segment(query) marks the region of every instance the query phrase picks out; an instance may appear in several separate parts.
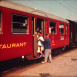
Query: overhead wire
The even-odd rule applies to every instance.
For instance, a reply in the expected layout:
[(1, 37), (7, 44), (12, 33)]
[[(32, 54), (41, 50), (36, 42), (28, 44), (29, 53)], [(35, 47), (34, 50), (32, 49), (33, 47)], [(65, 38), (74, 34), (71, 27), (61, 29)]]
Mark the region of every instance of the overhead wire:
[[(57, 12), (57, 16), (60, 16), (60, 14), (64, 16), (66, 16), (65, 13), (60, 12), (61, 10), (60, 9), (53, 10), (53, 8), (51, 7), (51, 1), (54, 1), (56, 2), (70, 11), (73, 12), (74, 14), (77, 14), (74, 10), (70, 9), (73, 8), (72, 5), (71, 8), (68, 7), (63, 4), (57, 0), (41, 0), (41, 1), (50, 1), (50, 7), (47, 7), (46, 5), (43, 4), (40, 4), (38, 2), (34, 2), (39, 0), (26, 0), (26, 1), (29, 1), (29, 3), (32, 3), (34, 7), (34, 9), (36, 7), (38, 10), (41, 10), (45, 12), (47, 12), (49, 13), (55, 15), (55, 12)], [(38, 6), (43, 7), (40, 9), (37, 8)], [(22, 0), (22, 1), (25, 1), (25, 0)], [(58, 11), (59, 11), (59, 14)], [(37, 7), (36, 6), (37, 5)], [(28, 2), (27, 2), (28, 3)], [(30, 5), (30, 4), (29, 4)], [(57, 8), (57, 7), (56, 7)], [(43, 10), (42, 9), (43, 9)], [(65, 12), (65, 11), (64, 12)], [(71, 16), (72, 16), (72, 15)]]
[(58, 2), (58, 3), (66, 8), (72, 12), (76, 14), (77, 14), (77, 13), (73, 11), (73, 10), (68, 7), (64, 5), (60, 2), (58, 0), (53, 0), (57, 2)]
[[(31, 3), (33, 3), (39, 6), (42, 6), (42, 8), (44, 8), (44, 11), (45, 9), (51, 11), (49, 12), (51, 14), (51, 12), (55, 12), (55, 10), (51, 9), (51, 6), (50, 6), (50, 8), (45, 6), (45, 5), (41, 5), (39, 3), (36, 3), (36, 2), (29, 0)], [(58, 13), (58, 14), (62, 14), (62, 13)], [(50, 2), (51, 0), (49, 0)], [(59, 10), (57, 10), (58, 12)], [(53, 1), (54, 1), (54, 0)], [(50, 4), (51, 5), (51, 4)], [(46, 11), (47, 12), (47, 11)], [(65, 14), (64, 15), (65, 15)]]
[(77, 11), (76, 7), (75, 9), (71, 4), (64, 2), (71, 7), (74, 11)]

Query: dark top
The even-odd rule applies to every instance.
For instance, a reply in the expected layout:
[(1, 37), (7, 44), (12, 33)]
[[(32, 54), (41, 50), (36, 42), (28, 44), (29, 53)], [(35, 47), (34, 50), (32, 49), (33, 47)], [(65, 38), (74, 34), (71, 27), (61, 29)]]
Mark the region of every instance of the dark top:
[(45, 41), (41, 41), (44, 43), (45, 49), (51, 49), (51, 39), (50, 38), (46, 38)]

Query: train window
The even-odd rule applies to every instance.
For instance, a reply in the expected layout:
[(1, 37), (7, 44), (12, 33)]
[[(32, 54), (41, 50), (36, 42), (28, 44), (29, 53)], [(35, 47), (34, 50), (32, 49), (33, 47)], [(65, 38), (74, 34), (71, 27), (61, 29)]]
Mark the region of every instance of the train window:
[(56, 23), (51, 21), (49, 23), (49, 34), (56, 34)]
[(66, 34), (68, 34), (68, 25), (66, 25)]
[(64, 24), (60, 23), (59, 26), (59, 34), (64, 34)]
[(23, 34), (24, 33), (28, 33), (28, 17), (26, 16), (14, 14), (11, 16), (13, 16), (12, 23), (12, 32), (15, 33), (22, 33)]
[(2, 15), (1, 10), (0, 12), (0, 35), (2, 31), (1, 21), (2, 17)]

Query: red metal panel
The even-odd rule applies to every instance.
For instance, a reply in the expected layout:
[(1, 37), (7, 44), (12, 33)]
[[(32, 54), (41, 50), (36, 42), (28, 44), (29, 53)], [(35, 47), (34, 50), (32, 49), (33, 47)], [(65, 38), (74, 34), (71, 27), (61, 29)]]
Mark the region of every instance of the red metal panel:
[(0, 35), (0, 61), (8, 60), (11, 59), (23, 56), (24, 55), (34, 54), (32, 52), (34, 51), (32, 50), (33, 48), (32, 49), (33, 44), (32, 29), (31, 18), (29, 18), (29, 34), (12, 34), (11, 29), (12, 29), (11, 25), (12, 27), (12, 13), (21, 14), (22, 15), (26, 15), (30, 16), (30, 15), (25, 13), (13, 10), (5, 8), (0, 7), (0, 9), (2, 12), (2, 30), (3, 28), (2, 33), (4, 33)]
[[(58, 21), (54, 21), (57, 23), (56, 27), (57, 25), (56, 30), (57, 28), (56, 32), (57, 30), (57, 34), (52, 34), (50, 35), (51, 41), (52, 49), (54, 49), (62, 47), (69, 45), (69, 32), (66, 36), (66, 23), (64, 22)], [(59, 34), (59, 23), (63, 23), (64, 25), (64, 34)], [(65, 39), (61, 40), (61, 38), (62, 37)], [(68, 27), (68, 33), (69, 31), (69, 25)]]

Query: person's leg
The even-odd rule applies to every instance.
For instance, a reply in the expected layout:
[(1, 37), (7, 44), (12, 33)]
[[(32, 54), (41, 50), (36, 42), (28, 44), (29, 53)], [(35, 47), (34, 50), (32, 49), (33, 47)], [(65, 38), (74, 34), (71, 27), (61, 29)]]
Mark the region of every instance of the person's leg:
[(45, 49), (45, 57), (44, 62), (47, 62), (48, 56), (48, 49)]
[(38, 46), (37, 54), (38, 53), (40, 53), (40, 46)]
[(50, 62), (52, 62), (51, 50), (50, 48), (49, 51), (49, 56), (48, 54)]
[(42, 46), (40, 46), (41, 50), (40, 52), (42, 56), (43, 54), (44, 47)]

